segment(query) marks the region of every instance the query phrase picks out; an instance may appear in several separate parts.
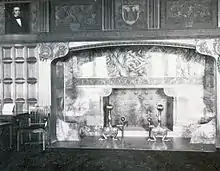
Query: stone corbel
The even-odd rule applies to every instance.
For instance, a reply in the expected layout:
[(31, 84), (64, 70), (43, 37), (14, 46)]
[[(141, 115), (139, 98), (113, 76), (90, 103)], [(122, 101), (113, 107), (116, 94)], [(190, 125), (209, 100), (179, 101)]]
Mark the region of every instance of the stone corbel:
[(39, 57), (41, 61), (49, 60), (52, 61), (57, 58), (63, 57), (67, 55), (69, 51), (69, 43), (63, 42), (59, 42), (55, 43), (41, 43), (38, 45), (38, 49)]

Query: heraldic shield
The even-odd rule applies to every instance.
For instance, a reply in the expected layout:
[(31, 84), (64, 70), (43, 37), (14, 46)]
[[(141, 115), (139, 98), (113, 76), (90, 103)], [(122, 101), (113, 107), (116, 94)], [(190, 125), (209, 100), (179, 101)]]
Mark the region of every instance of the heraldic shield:
[(122, 5), (122, 17), (125, 23), (129, 24), (127, 25), (132, 25), (139, 19), (140, 11), (140, 6), (138, 5)]

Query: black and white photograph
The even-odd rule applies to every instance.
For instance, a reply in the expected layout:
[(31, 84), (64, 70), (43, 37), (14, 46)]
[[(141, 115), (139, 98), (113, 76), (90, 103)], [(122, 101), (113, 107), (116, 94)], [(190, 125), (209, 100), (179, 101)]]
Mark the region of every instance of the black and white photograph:
[(0, 171), (119, 171), (155, 171), (215, 171), (220, 170), (220, 41), (220, 0), (44, 0), (2, 0), (0, 4)]
[(29, 7), (29, 3), (17, 3), (13, 4), (10, 3), (5, 5), (5, 29), (7, 34), (25, 34), (29, 33), (30, 27), (30, 21), (29, 14), (30, 16)]

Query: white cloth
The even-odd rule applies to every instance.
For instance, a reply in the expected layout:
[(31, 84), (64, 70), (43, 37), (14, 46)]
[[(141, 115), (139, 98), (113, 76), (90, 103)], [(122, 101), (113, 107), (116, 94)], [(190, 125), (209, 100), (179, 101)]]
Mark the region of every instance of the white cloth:
[(17, 22), (20, 26), (21, 28), (22, 26), (21, 19), (19, 18), (15, 20), (17, 21)]

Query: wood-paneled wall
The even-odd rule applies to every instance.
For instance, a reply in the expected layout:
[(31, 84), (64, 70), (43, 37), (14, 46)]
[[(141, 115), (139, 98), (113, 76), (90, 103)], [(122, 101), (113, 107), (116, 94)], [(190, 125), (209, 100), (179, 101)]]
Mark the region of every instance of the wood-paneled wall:
[(1, 101), (0, 102), (0, 111), (5, 103), (12, 103), (16, 104), (16, 112), (19, 113), (28, 110), (29, 106), (35, 105), (38, 101), (38, 80), (39, 76), (38, 71), (38, 60), (37, 49), (35, 45), (26, 45), (6, 45), (0, 47), (0, 63), (1, 67), (0, 74), (0, 87), (1, 91), (0, 96)]

